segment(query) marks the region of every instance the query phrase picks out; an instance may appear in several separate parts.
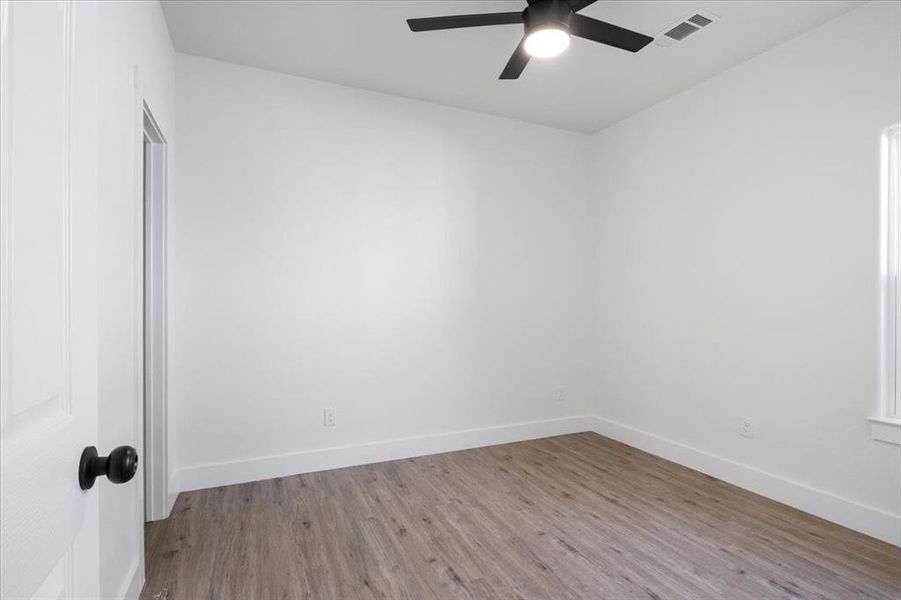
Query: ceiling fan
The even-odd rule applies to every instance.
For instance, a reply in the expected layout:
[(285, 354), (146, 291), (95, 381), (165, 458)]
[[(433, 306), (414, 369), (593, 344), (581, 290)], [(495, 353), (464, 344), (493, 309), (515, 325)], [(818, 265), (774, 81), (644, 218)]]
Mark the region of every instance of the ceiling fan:
[(576, 13), (597, 0), (527, 0), (528, 5), (522, 12), (502, 12), (408, 19), (407, 22), (412, 32), (512, 24), (523, 24), (525, 33), (500, 75), (500, 79), (518, 79), (531, 57), (544, 58), (558, 55), (567, 49), (572, 35), (636, 53), (652, 41), (652, 37)]

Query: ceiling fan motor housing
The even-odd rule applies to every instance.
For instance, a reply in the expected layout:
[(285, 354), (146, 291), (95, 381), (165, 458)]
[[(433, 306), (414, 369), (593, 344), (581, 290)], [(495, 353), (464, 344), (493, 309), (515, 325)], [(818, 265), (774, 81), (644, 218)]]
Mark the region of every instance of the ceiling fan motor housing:
[(523, 21), (526, 35), (538, 30), (546, 28), (554, 28), (561, 29), (569, 33), (574, 13), (569, 3), (565, 0), (542, 0), (530, 5), (523, 11)]

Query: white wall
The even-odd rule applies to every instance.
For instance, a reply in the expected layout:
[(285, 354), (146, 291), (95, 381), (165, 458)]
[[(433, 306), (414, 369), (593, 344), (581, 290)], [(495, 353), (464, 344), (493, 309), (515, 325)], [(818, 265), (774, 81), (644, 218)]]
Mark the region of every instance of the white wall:
[[(178, 466), (181, 473), (213, 473), (219, 482), (252, 478), (259, 463), (291, 468), (282, 458), (317, 449), (357, 446), (353, 461), (367, 456), (373, 442), (589, 413), (751, 468), (758, 482), (773, 476), (825, 493), (802, 495), (816, 505), (866, 507), (844, 522), (874, 518), (861, 528), (890, 540), (879, 514), (901, 515), (901, 452), (870, 438), (866, 417), (876, 412), (878, 332), (878, 144), (880, 129), (901, 119), (898, 4), (871, 3), (591, 137), (183, 55), (177, 59), (176, 114), (180, 142), (174, 180), (180, 196), (171, 221), (170, 392)], [(323, 428), (322, 408), (336, 408), (338, 427)], [(738, 436), (739, 420), (753, 418), (754, 439)], [(566, 401), (554, 402), (559, 385), (566, 386)], [(828, 494), (851, 502), (828, 504)]]
[[(179, 140), (176, 180), (180, 196), (171, 231), (172, 277), (170, 316), (170, 403), (178, 412), (176, 430), (178, 463), (181, 468), (585, 413), (595, 390), (589, 370), (593, 283), (591, 279), (593, 206), (587, 191), (585, 154), (589, 137), (522, 123), (178, 54), (176, 116)], [(323, 407), (336, 408), (337, 427), (323, 427)], [(559, 385), (566, 387), (566, 400), (556, 402)]]
[[(98, 449), (104, 453), (124, 443), (141, 449), (143, 434), (141, 430), (140, 345), (141, 300), (138, 294), (141, 275), (140, 257), (141, 231), (141, 138), (140, 99), (146, 100), (172, 146), (174, 135), (174, 89), (175, 55), (158, 1), (122, 1), (99, 2), (99, 97), (101, 121), (99, 127), (99, 302), (99, 398)], [(143, 475), (140, 471), (129, 484), (111, 485), (104, 480), (97, 483), (100, 503), (100, 554), (101, 592), (104, 598), (119, 598), (139, 591), (143, 578)], [(139, 89), (135, 90), (135, 68), (137, 67)]]
[[(901, 120), (901, 33), (898, 2), (870, 3), (598, 134), (593, 172), (598, 206), (598, 370), (600, 381), (596, 412), (603, 417), (897, 516), (901, 511), (901, 453), (897, 447), (871, 440), (866, 417), (875, 414), (878, 400), (878, 156), (880, 129)], [(737, 435), (742, 416), (753, 418), (753, 440)]]

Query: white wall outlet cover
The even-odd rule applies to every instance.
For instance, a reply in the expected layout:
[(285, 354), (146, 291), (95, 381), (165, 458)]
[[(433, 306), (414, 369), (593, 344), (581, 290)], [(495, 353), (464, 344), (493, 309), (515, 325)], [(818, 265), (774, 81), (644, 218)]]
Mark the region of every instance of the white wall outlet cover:
[(558, 386), (557, 395), (557, 399), (556, 397), (557, 402), (562, 402), (566, 400), (566, 390), (565, 386), (560, 385), (562, 386)]
[(743, 436), (749, 438), (753, 438), (753, 427), (752, 420), (747, 417), (741, 417), (740, 428), (739, 434)]
[(336, 425), (335, 416), (335, 409), (331, 408), (325, 408), (323, 415), (324, 422), (324, 426), (331, 427)]

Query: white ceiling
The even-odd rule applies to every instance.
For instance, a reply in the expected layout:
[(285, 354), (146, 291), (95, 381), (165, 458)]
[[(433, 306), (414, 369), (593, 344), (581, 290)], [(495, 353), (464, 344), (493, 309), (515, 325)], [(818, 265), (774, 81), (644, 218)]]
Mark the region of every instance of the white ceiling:
[(598, 1), (580, 13), (654, 36), (699, 8), (723, 18), (669, 49), (651, 44), (636, 55), (576, 38), (566, 53), (553, 59), (532, 60), (519, 80), (498, 81), (499, 74), (522, 35), (522, 26), (512, 25), (417, 33), (410, 32), (404, 19), (414, 17), (517, 10), (526, 6), (525, 0), (428, 0), (424, 1), (342, 0), (325, 1), (163, 0), (163, 7), (175, 47), (180, 52), (468, 109), (581, 132), (592, 133), (841, 14), (862, 2), (855, 0), (724, 0)]

